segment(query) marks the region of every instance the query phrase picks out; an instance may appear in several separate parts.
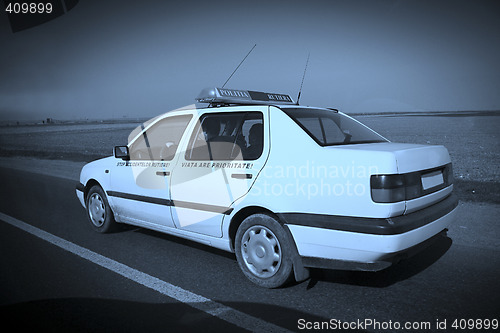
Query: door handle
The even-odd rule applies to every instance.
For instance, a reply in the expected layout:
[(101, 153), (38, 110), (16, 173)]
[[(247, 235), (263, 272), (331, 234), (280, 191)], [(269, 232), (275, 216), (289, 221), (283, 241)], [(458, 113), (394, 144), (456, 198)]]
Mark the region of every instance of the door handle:
[(170, 174), (170, 172), (166, 171), (167, 172), (162, 171), (158, 171), (157, 170), (156, 175), (161, 176), (169, 176)]
[(250, 179), (252, 178), (252, 174), (231, 174), (231, 178), (240, 179)]

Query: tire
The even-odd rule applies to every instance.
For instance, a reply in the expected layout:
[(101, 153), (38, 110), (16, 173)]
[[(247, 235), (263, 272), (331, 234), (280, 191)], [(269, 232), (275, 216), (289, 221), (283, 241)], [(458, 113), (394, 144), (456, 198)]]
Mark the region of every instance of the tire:
[(239, 227), (236, 234), (235, 245), (235, 252), (240, 269), (248, 279), (259, 286), (267, 288), (275, 288), (280, 287), (287, 283), (291, 278), (293, 269), (291, 246), (290, 241), (285, 231), (275, 218), (266, 214), (255, 214), (246, 218)]
[(107, 233), (112, 231), (116, 229), (116, 223), (114, 218), (113, 213), (109, 205), (105, 194), (101, 187), (97, 185), (93, 185), (89, 191), (86, 198), (86, 206), (87, 216), (91, 226), (96, 231), (100, 233)]

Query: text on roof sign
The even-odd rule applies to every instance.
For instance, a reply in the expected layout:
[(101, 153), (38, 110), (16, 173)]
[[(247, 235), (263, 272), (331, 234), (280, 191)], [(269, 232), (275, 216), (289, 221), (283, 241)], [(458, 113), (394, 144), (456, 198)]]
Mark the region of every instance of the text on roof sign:
[(246, 91), (241, 90), (227, 89), (217, 88), (221, 96), (234, 97), (246, 98), (250, 99), (251, 98), (248, 92)]

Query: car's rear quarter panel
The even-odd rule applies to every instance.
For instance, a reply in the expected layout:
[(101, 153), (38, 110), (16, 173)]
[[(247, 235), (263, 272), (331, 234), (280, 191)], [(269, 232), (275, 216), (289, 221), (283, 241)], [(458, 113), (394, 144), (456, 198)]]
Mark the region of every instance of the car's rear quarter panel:
[(392, 152), (371, 151), (365, 152), (339, 148), (342, 146), (321, 147), (290, 118), (280, 110), (271, 107), (270, 120), (271, 144), (269, 158), (249, 194), (258, 198), (250, 199), (256, 204), (260, 202), (275, 212), (294, 212), (337, 215), (371, 217), (385, 217), (403, 214), (405, 207), (404, 202), (393, 204), (378, 204), (371, 201), (370, 186), (370, 175), (377, 173), (397, 173), (397, 164)]

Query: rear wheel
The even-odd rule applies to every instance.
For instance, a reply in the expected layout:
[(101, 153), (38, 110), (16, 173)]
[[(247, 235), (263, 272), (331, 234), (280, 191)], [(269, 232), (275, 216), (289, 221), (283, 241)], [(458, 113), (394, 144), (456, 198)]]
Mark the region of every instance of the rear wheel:
[(293, 268), (290, 242), (282, 226), (272, 216), (265, 214), (255, 214), (246, 218), (239, 227), (236, 234), (235, 245), (235, 251), (239, 266), (248, 279), (259, 286), (269, 288), (274, 288), (282, 286), (290, 280)]
[(97, 185), (92, 186), (87, 195), (86, 202), (86, 206), (87, 216), (94, 230), (100, 233), (104, 233), (109, 232), (115, 229), (116, 225), (113, 214), (109, 205), (106, 197), (101, 187)]

